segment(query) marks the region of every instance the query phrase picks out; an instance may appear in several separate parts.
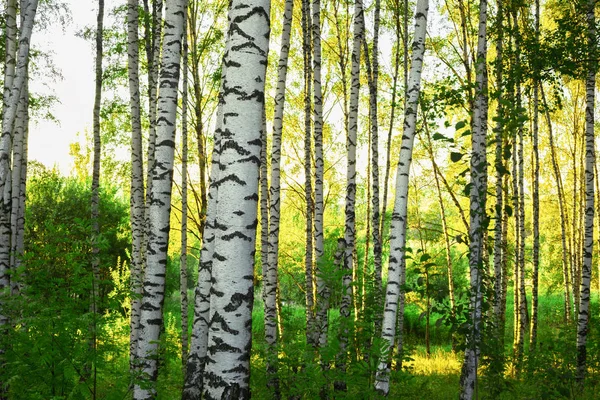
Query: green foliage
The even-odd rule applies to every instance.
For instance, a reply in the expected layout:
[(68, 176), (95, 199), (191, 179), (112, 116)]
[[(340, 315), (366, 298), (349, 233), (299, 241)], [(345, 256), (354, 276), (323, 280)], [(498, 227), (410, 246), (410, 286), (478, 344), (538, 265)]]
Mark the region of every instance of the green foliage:
[[(120, 386), (105, 386), (107, 398), (118, 392), (122, 395), (127, 385), (128, 377), (115, 369), (118, 363), (113, 362), (128, 348), (123, 340), (127, 312), (128, 274), (125, 264), (129, 240), (125, 233), (127, 229), (127, 206), (115, 194), (114, 190), (101, 191), (100, 213), (101, 219), (99, 292), (96, 299), (100, 311), (97, 315), (89, 311), (92, 298), (90, 198), (89, 185), (70, 178), (62, 178), (54, 171), (36, 168), (28, 186), (25, 253), (22, 258), (23, 268), (11, 277), (20, 283), (20, 295), (7, 297), (7, 311), (13, 327), (2, 337), (6, 366), (2, 371), (4, 382), (9, 382), (11, 397), (15, 399), (88, 398), (94, 387), (90, 372), (93, 365), (99, 370), (98, 380), (121, 382)], [(90, 345), (91, 332), (94, 328), (98, 339), (96, 350)]]

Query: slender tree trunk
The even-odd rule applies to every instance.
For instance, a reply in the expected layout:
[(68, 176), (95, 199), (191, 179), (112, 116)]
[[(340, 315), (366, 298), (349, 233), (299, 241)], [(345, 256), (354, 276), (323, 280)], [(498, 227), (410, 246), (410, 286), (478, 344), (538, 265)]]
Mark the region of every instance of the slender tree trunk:
[(310, 18), (311, 17), (309, 0), (302, 0), (302, 20), (303, 42), (304, 68), (304, 135), (304, 151), (305, 201), (306, 205), (305, 214), (306, 219), (305, 238), (306, 247), (305, 250), (305, 284), (306, 306), (306, 343), (316, 348), (317, 342), (315, 321), (315, 298), (313, 252), (313, 222), (312, 179), (312, 121), (311, 117), (312, 113), (312, 103), (311, 99), (312, 91), (312, 68)]
[[(152, 176), (155, 160), (157, 113), (158, 91), (162, 34), (163, 10), (163, 0), (152, 0), (152, 19), (146, 17), (145, 30), (146, 53), (148, 66), (148, 80), (149, 134), (147, 154), (147, 173), (146, 204), (146, 227), (145, 236), (149, 234), (148, 230), (149, 218), (150, 198), (153, 182)], [(144, 0), (146, 14), (149, 15), (148, 0)], [(145, 241), (149, 240), (146, 236)]]
[[(433, 151), (433, 147), (427, 123), (424, 124), (428, 143), (428, 151), (430, 160), (434, 166), (434, 178), (435, 182), (442, 225), (442, 229), (444, 237), (444, 242), (446, 253), (447, 272), (449, 296), (451, 317), (456, 317), (455, 298), (455, 293), (453, 273), (453, 266), (450, 241), (446, 216), (446, 212), (444, 203), (442, 193), (438, 170)], [(455, 350), (456, 344), (456, 337), (453, 333), (452, 338), (452, 349)]]
[[(6, 3), (6, 10), (4, 15), (5, 21), (5, 54), (4, 81), (3, 110), (7, 109), (15, 73), (16, 61), (17, 35), (17, 26), (16, 21), (17, 7), (16, 0), (8, 0)], [(19, 154), (18, 149), (18, 136), (21, 131), (20, 126), (23, 109), (22, 103), (23, 93), (21, 93), (19, 102), (16, 113), (14, 131), (13, 168), (11, 180), (12, 184), (12, 191), (10, 224), (11, 234), (10, 239), (7, 231), (4, 240), (9, 239), (10, 241), (10, 262), (8, 263), (7, 270), (14, 270), (14, 258), (15, 254), (14, 249), (16, 244), (15, 239), (15, 223), (13, 222), (15, 213), (14, 200), (15, 169)], [(6, 280), (10, 281), (11, 291), (14, 292), (15, 286), (14, 279), (9, 275)]]
[[(392, 90), (389, 127), (388, 131), (386, 149), (386, 158), (385, 175), (383, 185), (383, 193), (381, 218), (379, 230), (380, 239), (385, 235), (385, 224), (387, 208), (388, 191), (391, 167), (391, 157), (392, 135), (394, 128), (396, 110), (397, 106), (396, 102), (398, 78), (400, 62), (400, 44), (402, 32), (400, 25), (400, 13), (399, 6), (393, 9), (394, 16), (395, 40), (396, 45), (394, 53), (394, 70), (392, 78)], [(407, 49), (404, 47), (404, 58), (407, 58)]]
[[(526, 332), (527, 316), (527, 309), (525, 285), (525, 212), (524, 177), (524, 147), (523, 143), (524, 129), (522, 122), (518, 122), (517, 129), (517, 152), (516, 156), (517, 164), (518, 201), (519, 205), (518, 210), (518, 227), (520, 240), (517, 249), (518, 254), (517, 259), (518, 276), (519, 306), (519, 316), (517, 350), (517, 357), (519, 361), (524, 353), (524, 345)], [(515, 86), (516, 90), (515, 103), (517, 116), (520, 120), (522, 99), (521, 98), (521, 66), (518, 56), (515, 63)], [(516, 8), (513, 12), (513, 24), (515, 31), (515, 50), (516, 54), (520, 54), (521, 39), (517, 20), (519, 11)]]
[(131, 192), (130, 203), (132, 243), (130, 282), (131, 290), (130, 345), (130, 369), (132, 373), (137, 359), (136, 352), (139, 335), (139, 323), (142, 289), (142, 271), (144, 258), (142, 245), (143, 241), (145, 220), (144, 187), (142, 140), (139, 67), (138, 20), (139, 19), (138, 10), (139, 0), (128, 0), (128, 12), (127, 16), (128, 34), (128, 73), (130, 96), (131, 122), (131, 163), (132, 167), (131, 176)]
[[(497, 99), (497, 118), (495, 130), (495, 138), (496, 142), (495, 153), (496, 185), (495, 189), (496, 195), (494, 237), (494, 314), (497, 326), (500, 327), (500, 321), (504, 312), (502, 308), (502, 292), (503, 282), (507, 277), (503, 276), (502, 265), (502, 241), (504, 206), (503, 178), (505, 174), (506, 169), (503, 162), (503, 133), (504, 125), (503, 120), (504, 116), (503, 99), (503, 39), (504, 41), (503, 28), (504, 6), (502, 0), (498, 0), (498, 6), (496, 22), (497, 26), (496, 59), (496, 85), (498, 86)], [(504, 331), (499, 329), (497, 334), (503, 344)]]
[(572, 291), (574, 299), (575, 315), (579, 314), (578, 308), (580, 304), (580, 276), (578, 272), (578, 257), (580, 245), (577, 239), (579, 229), (578, 224), (579, 220), (577, 212), (579, 208), (577, 185), (578, 181), (578, 165), (579, 161), (577, 151), (578, 146), (577, 133), (577, 129), (575, 126), (573, 133), (573, 150), (572, 155), (573, 169), (572, 167), (573, 177), (572, 210), (573, 209), (570, 240), (571, 244), (571, 262), (570, 271), (571, 275)]
[[(415, 133), (423, 58), (425, 51), (425, 37), (429, 4), (428, 0), (419, 0), (416, 7), (415, 18), (415, 30), (407, 94), (403, 134), (396, 180), (396, 192), (390, 237), (390, 253), (387, 288), (383, 311), (382, 338), (386, 343), (385, 348), (388, 353), (393, 347), (396, 334), (396, 318), (403, 318), (403, 314), (397, 316), (399, 296), (402, 303), (404, 297), (400, 297), (405, 274), (405, 254), (407, 223), (408, 183)], [(390, 364), (389, 354), (380, 360), (376, 376), (375, 388), (386, 396), (389, 392)], [(401, 331), (398, 337), (402, 337)]]
[(208, 351), (205, 373), (204, 397), (212, 399), (250, 399), (250, 361), (253, 294), (253, 272), (257, 215), (258, 185), (261, 142), (261, 133), (264, 111), (264, 89), (269, 40), (270, 2), (262, 0), (246, 2), (233, 0), (229, 14), (230, 27), (227, 36), (224, 63), (228, 69), (223, 85), (223, 135), (219, 158), (220, 180), (214, 183), (218, 188), (218, 213), (215, 217), (214, 251), (212, 274), (211, 302), (208, 335)]
[(316, 318), (318, 346), (322, 348), (326, 346), (328, 341), (328, 321), (329, 295), (330, 291), (323, 276), (324, 272), (322, 268), (324, 253), (324, 169), (323, 146), (323, 108), (321, 76), (321, 0), (312, 0), (312, 26), (313, 62), (314, 114), (314, 137), (315, 159), (315, 202), (314, 206), (315, 212), (314, 228), (315, 248), (315, 255), (317, 270), (317, 309)]
[[(373, 52), (372, 59), (369, 60), (368, 50), (364, 52), (367, 63), (369, 90), (370, 120), (371, 175), (372, 199), (372, 224), (374, 271), (374, 279), (376, 299), (375, 303), (378, 308), (381, 302), (380, 296), (382, 288), (382, 253), (381, 230), (379, 229), (380, 213), (380, 206), (379, 169), (378, 100), (379, 50), (379, 34), (381, 3), (380, 0), (375, 0), (373, 40)], [(380, 320), (376, 317), (375, 332), (380, 331)]]
[(134, 386), (134, 400), (155, 398), (156, 394), (154, 385), (158, 375), (158, 347), (159, 335), (163, 321), (162, 308), (164, 301), (165, 280), (170, 224), (171, 196), (172, 191), (176, 120), (181, 56), (185, 14), (187, 0), (168, 0), (166, 4), (165, 37), (165, 45), (163, 50), (160, 83), (160, 91), (157, 107), (155, 159), (151, 174), (153, 182), (150, 191), (148, 239), (142, 305), (141, 304), (139, 351), (141, 378)]
[(28, 79), (26, 79), (22, 90), (15, 123), (13, 146), (13, 159), (11, 183), (11, 213), (10, 217), (11, 233), (11, 238), (10, 243), (11, 247), (10, 258), (11, 279), (10, 279), (12, 295), (17, 295), (23, 282), (18, 274), (23, 254), (24, 246), (24, 221), (20, 220), (20, 216), (24, 216), (24, 210), (20, 200), (24, 199), (25, 193), (21, 192), (23, 179), (21, 175), (25, 173), (23, 166), (27, 164), (27, 156), (25, 144), (29, 120), (29, 102)]
[(515, 218), (515, 225), (514, 229), (515, 241), (514, 261), (513, 288), (513, 352), (516, 357), (518, 355), (519, 339), (519, 331), (520, 309), (519, 305), (520, 301), (519, 290), (519, 253), (520, 243), (522, 239), (520, 229), (520, 214), (519, 210), (520, 206), (519, 197), (518, 174), (518, 159), (517, 140), (516, 135), (513, 135), (512, 154), (512, 185), (513, 207)]
[[(16, 54), (13, 70), (11, 56), (7, 51), (7, 64), (5, 68), (5, 78), (4, 106), (2, 114), (2, 135), (0, 139), (0, 291), (10, 286), (9, 272), (10, 268), (11, 234), (11, 211), (12, 203), (11, 198), (12, 176), (10, 160), (13, 148), (12, 140), (21, 96), (26, 86), (25, 82), (28, 78), (27, 70), (29, 59), (30, 42), (38, 1), (29, 0), (26, 10), (21, 10), (22, 18), (19, 33), (18, 45), (15, 50)], [(1, 308), (3, 301), (0, 301), (0, 331), (7, 322), (7, 316)]]
[(90, 311), (92, 315), (90, 346), (92, 353), (91, 377), (93, 381), (91, 385), (92, 399), (96, 399), (96, 364), (97, 342), (97, 309), (99, 281), (99, 239), (100, 233), (99, 218), (100, 184), (101, 140), (100, 114), (102, 90), (103, 72), (102, 64), (103, 58), (103, 31), (104, 9), (104, 0), (98, 0), (98, 7), (96, 37), (95, 82), (95, 94), (93, 112), (93, 165), (91, 195), (92, 251), (92, 261), (91, 265), (92, 281), (90, 304)]
[(192, 63), (191, 68), (193, 88), (194, 96), (196, 100), (194, 103), (194, 112), (195, 122), (194, 126), (197, 144), (199, 174), (200, 186), (200, 211), (199, 222), (197, 226), (199, 233), (203, 234), (206, 221), (208, 201), (207, 198), (207, 154), (206, 137), (204, 133), (203, 110), (202, 102), (203, 94), (203, 88), (201, 78), (201, 69), (200, 62), (203, 45), (199, 38), (199, 29), (197, 28), (199, 15), (198, 2), (190, 4), (189, 13), (189, 22), (190, 28), (188, 29), (191, 41), (190, 45), (191, 49), (191, 59)]
[[(364, 14), (362, 0), (355, 0), (354, 11), (351, 80), (351, 87), (346, 145), (347, 157), (345, 213), (345, 248), (343, 288), (344, 292), (340, 309), (341, 322), (340, 343), (340, 354), (337, 366), (341, 371), (346, 372), (346, 365), (347, 349), (349, 338), (350, 314), (352, 300), (351, 279), (348, 274), (354, 270), (355, 232), (356, 227), (355, 216), (356, 181), (356, 153), (358, 122), (358, 113), (360, 85), (360, 71), (361, 47), (363, 38)], [(338, 382), (337, 389), (345, 389), (345, 382)]]
[(219, 105), (217, 111), (217, 124), (215, 130), (213, 152), (212, 156), (206, 220), (202, 237), (202, 247), (198, 270), (198, 279), (195, 291), (195, 298), (194, 315), (186, 375), (182, 396), (182, 400), (195, 400), (201, 398), (204, 387), (204, 372), (206, 367), (208, 347), (208, 334), (211, 303), (211, 294), (213, 274), (213, 264), (215, 257), (215, 241), (219, 183), (221, 179), (220, 164), (223, 130), (223, 112), (224, 82), (226, 75), (226, 65), (223, 61), (221, 80), (221, 88), (219, 92)]
[(556, 153), (556, 149), (554, 143), (553, 128), (544, 92), (542, 85), (541, 90), (542, 101), (545, 112), (546, 121), (548, 126), (549, 142), (553, 171), (557, 187), (560, 217), (561, 233), (562, 257), (563, 280), (564, 288), (564, 317), (565, 321), (571, 321), (571, 312), (572, 308), (571, 299), (571, 287), (569, 269), (569, 263), (566, 228), (568, 224), (567, 219), (567, 213), (565, 209), (564, 191)]
[(265, 338), (270, 349), (268, 350), (272, 358), (268, 360), (267, 371), (269, 381), (268, 383), (273, 389), (276, 399), (279, 394), (277, 375), (278, 368), (277, 347), (278, 338), (277, 319), (278, 258), (279, 250), (280, 197), (280, 180), (281, 154), (286, 82), (292, 23), (293, 7), (293, 0), (286, 0), (284, 13), (280, 55), (278, 65), (278, 79), (275, 98), (275, 107), (273, 121), (273, 129), (271, 155), (271, 177), (269, 191), (269, 210), (270, 214), (269, 227), (268, 258), (268, 267), (264, 285), (265, 307)]
[(188, 209), (188, 193), (187, 189), (188, 183), (188, 96), (188, 51), (187, 28), (187, 12), (185, 12), (184, 20), (183, 37), (182, 72), (182, 109), (181, 113), (182, 137), (182, 146), (181, 193), (182, 197), (181, 238), (180, 267), (180, 292), (181, 330), (181, 358), (184, 377), (185, 377), (188, 352), (188, 301), (187, 290), (188, 286), (187, 267), (187, 231)]
[[(533, 195), (533, 250), (532, 309), (530, 339), (530, 350), (535, 350), (537, 342), (538, 314), (538, 308), (539, 304), (538, 299), (539, 263), (540, 263), (539, 254), (540, 249), (539, 226), (539, 177), (540, 173), (538, 144), (539, 126), (539, 84), (537, 68), (534, 72), (533, 105), (533, 130), (532, 134), (533, 138), (533, 162), (534, 172)], [(539, 0), (535, 0), (535, 27), (536, 45), (539, 45), (539, 29), (540, 9)]]
[(477, 396), (477, 372), (480, 350), (482, 302), (483, 293), (482, 286), (482, 270), (483, 266), (482, 255), (484, 246), (483, 239), (487, 184), (486, 140), (487, 132), (487, 70), (486, 66), (487, 48), (486, 32), (487, 28), (487, 0), (480, 0), (476, 74), (476, 88), (473, 117), (472, 149), (470, 167), (471, 180), (470, 201), (469, 257), (470, 277), (470, 332), (467, 334), (465, 356), (461, 372), (460, 384), (461, 388), (460, 399), (470, 399)]
[[(268, 261), (269, 255), (269, 193), (268, 172), (267, 127), (265, 110), (263, 105), (263, 123), (261, 131), (260, 172), (259, 178), (260, 190), (260, 221), (261, 225), (260, 236), (260, 255), (261, 259), (263, 288), (262, 298), (265, 305), (265, 333), (267, 333), (267, 323), (272, 322), (267, 318), (266, 307), (266, 299), (267, 295), (274, 296), (266, 291), (267, 289), (272, 290), (268, 283), (269, 265)], [(277, 348), (273, 346), (269, 346), (267, 356), (267, 374), (270, 376), (267, 385), (273, 389), (273, 398), (280, 398), (278, 378), (276, 374), (277, 370), (278, 353)], [(274, 332), (269, 332), (269, 334), (277, 334), (275, 327), (276, 321), (272, 321), (274, 325), (268, 328), (276, 331)]]
[(583, 386), (586, 374), (587, 338), (589, 321), (590, 288), (593, 246), (594, 202), (594, 172), (593, 167), (595, 163), (594, 120), (596, 67), (595, 56), (596, 37), (595, 22), (595, 1), (589, 0), (587, 13), (588, 31), (588, 40), (589, 48), (592, 54), (588, 63), (588, 74), (586, 82), (585, 165), (585, 234), (583, 254), (581, 288), (577, 332), (577, 369), (576, 378), (579, 384)]

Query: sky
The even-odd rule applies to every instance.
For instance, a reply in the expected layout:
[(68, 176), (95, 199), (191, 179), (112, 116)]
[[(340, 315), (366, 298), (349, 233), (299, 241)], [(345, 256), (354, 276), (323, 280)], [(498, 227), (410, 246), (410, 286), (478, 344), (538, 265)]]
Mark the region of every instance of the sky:
[(29, 159), (38, 161), (49, 167), (57, 166), (63, 174), (69, 174), (74, 163), (69, 154), (69, 145), (78, 140), (77, 132), (82, 132), (79, 139), (83, 139), (84, 129), (91, 130), (94, 90), (94, 73), (93, 69), (94, 57), (92, 44), (76, 36), (76, 32), (87, 26), (95, 26), (97, 8), (95, 0), (63, 0), (72, 12), (72, 21), (68, 24), (52, 23), (45, 31), (35, 30), (32, 37), (32, 47), (47, 51), (51, 49), (53, 62), (63, 76), (63, 80), (53, 82), (49, 81), (34, 80), (30, 83), (32, 90), (53, 93), (60, 101), (52, 107), (52, 111), (58, 122), (35, 119), (30, 125), (29, 148)]

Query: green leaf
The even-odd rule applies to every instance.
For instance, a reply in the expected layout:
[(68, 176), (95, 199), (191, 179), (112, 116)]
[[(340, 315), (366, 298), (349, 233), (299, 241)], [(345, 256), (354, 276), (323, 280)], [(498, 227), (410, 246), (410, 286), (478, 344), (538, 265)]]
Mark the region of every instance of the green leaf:
[(420, 258), (420, 262), (423, 262), (428, 260), (432, 258), (431, 257), (429, 254), (425, 253), (426, 254), (422, 254)]
[(452, 162), (457, 162), (461, 160), (464, 155), (463, 153), (455, 152), (451, 152), (450, 157)]
[(455, 128), (457, 131), (465, 127), (466, 126), (466, 122), (463, 120), (458, 122), (457, 122), (455, 126)]
[(508, 217), (512, 217), (513, 213), (513, 209), (509, 205), (505, 205), (505, 211)]

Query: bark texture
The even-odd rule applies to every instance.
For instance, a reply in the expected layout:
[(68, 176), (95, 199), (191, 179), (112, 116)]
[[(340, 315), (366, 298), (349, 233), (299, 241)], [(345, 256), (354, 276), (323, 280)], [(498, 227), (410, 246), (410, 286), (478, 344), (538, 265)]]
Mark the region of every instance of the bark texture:
[(219, 151), (219, 179), (213, 183), (217, 189), (217, 197), (214, 219), (214, 250), (212, 260), (212, 286), (211, 290), (207, 353), (203, 393), (205, 399), (250, 399), (249, 385), (253, 292), (253, 271), (257, 223), (259, 163), (263, 117), (265, 76), (269, 41), (270, 2), (266, 0), (234, 0), (229, 11), (229, 24), (224, 61), (227, 70), (223, 83), (221, 141)]
[[(577, 364), (576, 379), (582, 386), (586, 375), (587, 337), (589, 326), (590, 296), (590, 286), (592, 267), (594, 210), (594, 167), (595, 162), (594, 127), (595, 85), (596, 73), (596, 63), (592, 55), (588, 64), (588, 73), (586, 81), (585, 161), (585, 219), (583, 255), (579, 309), (577, 328)], [(587, 14), (589, 49), (595, 49), (596, 44), (595, 13), (595, 1), (589, 0)]]
[[(416, 124), (423, 59), (425, 51), (425, 41), (429, 4), (428, 0), (418, 0), (415, 15), (415, 30), (412, 55), (409, 76), (403, 132), (396, 179), (396, 191), (390, 236), (390, 252), (387, 287), (383, 311), (382, 338), (386, 343), (384, 354), (379, 364), (376, 376), (375, 388), (386, 396), (389, 392), (389, 380), (390, 370), (389, 353), (393, 347), (396, 334), (396, 322), (399, 298), (405, 274), (405, 264), (409, 175), (416, 128)], [(404, 318), (400, 314), (398, 318)]]
[(186, 0), (171, 0), (166, 2), (165, 19), (165, 43), (161, 61), (160, 90), (157, 107), (155, 160), (151, 170), (152, 181), (148, 214), (148, 240), (146, 258), (146, 268), (144, 277), (139, 332), (138, 351), (141, 377), (134, 387), (134, 399), (138, 400), (155, 398), (156, 394), (155, 384), (158, 374), (158, 342), (163, 319), (162, 309), (164, 301), (165, 279), (170, 226), (171, 196), (172, 192), (176, 123), (180, 69)]
[(483, 249), (485, 245), (483, 238), (485, 218), (487, 172), (486, 149), (487, 121), (487, 68), (486, 64), (487, 50), (487, 0), (481, 0), (479, 4), (479, 19), (476, 74), (476, 90), (472, 121), (473, 130), (472, 137), (472, 148), (470, 164), (471, 184), (470, 197), (469, 256), (470, 278), (470, 331), (467, 335), (465, 353), (460, 380), (461, 392), (460, 399), (472, 399), (476, 391), (478, 361), (480, 353), (479, 343), (481, 336), (482, 299)]
[(127, 8), (128, 54), (128, 76), (130, 97), (131, 127), (131, 190), (130, 205), (132, 240), (131, 265), (130, 269), (131, 305), (130, 328), (130, 368), (133, 372), (139, 335), (139, 324), (142, 289), (142, 275), (144, 256), (143, 242), (145, 221), (144, 184), (141, 115), (139, 67), (139, 54), (138, 33), (139, 25), (138, 0), (128, 0)]

